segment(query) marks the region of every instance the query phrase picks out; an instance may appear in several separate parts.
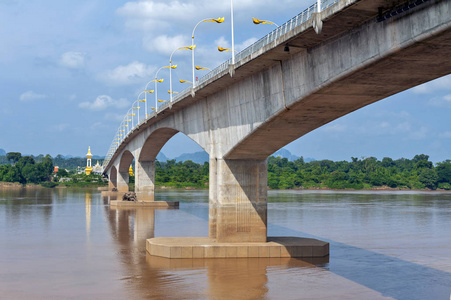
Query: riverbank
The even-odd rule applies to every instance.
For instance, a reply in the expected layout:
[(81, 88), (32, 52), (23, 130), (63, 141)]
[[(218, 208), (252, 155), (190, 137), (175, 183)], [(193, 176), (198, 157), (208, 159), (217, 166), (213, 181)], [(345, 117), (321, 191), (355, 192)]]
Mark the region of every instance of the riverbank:
[[(396, 192), (394, 191), (431, 192), (444, 192), (451, 193), (451, 190), (439, 189), (431, 190), (433, 189), (419, 189), (397, 188), (393, 188), (386, 186), (377, 187), (358, 189), (333, 189), (325, 187), (312, 187), (306, 188), (284, 189), (272, 189), (268, 188), (269, 191), (280, 191), (284, 190), (289, 191), (303, 190), (308, 191), (391, 191)], [(47, 188), (37, 184), (25, 184), (5, 182), (0, 182), (0, 188), (12, 189), (25, 188)], [(106, 185), (102, 185), (90, 183), (82, 183), (78, 182), (80, 183), (70, 185), (60, 184), (54, 187), (55, 188), (106, 188)], [(204, 187), (192, 186), (177, 187), (173, 186), (155, 186), (156, 190), (208, 190), (208, 185)], [(130, 185), (130, 190), (134, 189), (134, 185)]]

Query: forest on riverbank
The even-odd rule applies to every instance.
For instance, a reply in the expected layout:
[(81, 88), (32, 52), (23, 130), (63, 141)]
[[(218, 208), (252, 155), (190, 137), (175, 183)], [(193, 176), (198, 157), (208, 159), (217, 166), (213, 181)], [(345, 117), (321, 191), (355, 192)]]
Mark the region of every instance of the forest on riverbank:
[[(350, 161), (338, 161), (324, 160), (305, 162), (302, 157), (291, 162), (286, 158), (272, 156), (268, 158), (268, 188), (273, 189), (376, 189), (388, 188), (401, 189), (434, 190), (438, 189), (451, 190), (451, 159), (435, 164), (430, 161), (428, 155), (420, 154), (411, 159), (402, 158), (396, 160), (386, 157), (381, 160), (373, 157), (359, 158), (352, 157)], [(4, 164), (0, 164), (0, 181), (7, 182), (17, 182), (22, 184), (33, 183), (49, 185), (44, 182), (57, 181), (62, 178), (69, 178), (71, 179), (61, 183), (67, 186), (100, 185), (105, 184), (100, 175), (91, 175), (77, 174), (76, 169), (68, 172), (60, 168), (57, 174), (53, 174), (53, 167), (55, 159), (61, 165), (73, 164), (73, 159), (69, 157), (70, 162), (65, 162), (63, 157), (59, 156), (52, 159), (49, 155), (36, 157), (30, 156), (23, 156), (19, 153), (11, 152), (0, 158)], [(156, 161), (155, 168), (156, 186), (162, 186), (180, 188), (192, 187), (197, 188), (208, 188), (209, 176), (209, 163), (198, 164), (191, 161), (177, 162), (173, 159), (165, 162)], [(134, 183), (134, 176), (130, 176), (130, 182)]]
[[(381, 160), (371, 157), (359, 159), (352, 157), (350, 162), (346, 161), (340, 161), (336, 162), (328, 160), (306, 162), (301, 158), (290, 162), (287, 158), (270, 156), (268, 160), (268, 188), (273, 189), (319, 189), (323, 188), (334, 189), (363, 189), (386, 188), (413, 189), (440, 189), (451, 190), (451, 160), (446, 160), (435, 165), (429, 160), (429, 156), (422, 154), (416, 156), (412, 159), (401, 158), (396, 160), (386, 157)], [(190, 161), (180, 162), (171, 159), (166, 162), (156, 162), (156, 186), (171, 186), (175, 187), (194, 186), (200, 188), (208, 186), (208, 162), (201, 165)]]

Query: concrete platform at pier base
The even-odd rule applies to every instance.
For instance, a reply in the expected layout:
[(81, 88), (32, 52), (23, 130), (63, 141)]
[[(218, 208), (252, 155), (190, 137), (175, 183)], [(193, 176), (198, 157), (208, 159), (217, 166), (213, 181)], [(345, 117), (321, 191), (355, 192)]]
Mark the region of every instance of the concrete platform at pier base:
[(110, 206), (125, 207), (137, 207), (158, 208), (178, 208), (179, 206), (179, 202), (177, 201), (129, 201), (115, 200), (111, 200), (110, 202)]
[(299, 258), (318, 257), (324, 257), (329, 255), (329, 243), (314, 239), (295, 237), (268, 237), (268, 242), (264, 243), (218, 243), (214, 240), (206, 237), (159, 237), (146, 240), (146, 249), (151, 255), (169, 258), (187, 258), (191, 259), (206, 258), (278, 258), (295, 257)]

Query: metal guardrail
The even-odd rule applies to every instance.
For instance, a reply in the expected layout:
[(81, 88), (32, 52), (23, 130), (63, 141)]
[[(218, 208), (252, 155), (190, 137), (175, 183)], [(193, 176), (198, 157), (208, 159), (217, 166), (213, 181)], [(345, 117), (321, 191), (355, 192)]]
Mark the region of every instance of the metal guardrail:
[[(313, 13), (317, 12), (317, 3), (315, 3), (268, 34), (235, 55), (235, 62), (239, 62), (260, 49), (270, 44), (280, 37), (309, 20)], [(232, 59), (231, 58), (226, 61), (199, 79), (197, 86), (202, 84), (221, 73), (227, 70), (232, 63)], [(162, 111), (174, 103), (179, 101), (188, 96), (191, 92), (192, 87), (187, 87), (173, 98), (173, 102), (170, 104), (166, 104), (159, 107), (159, 111)], [(127, 133), (121, 140), (121, 142), (126, 138), (138, 127), (147, 120), (157, 116), (156, 111), (149, 116), (138, 121), (138, 124)], [(323, 11), (341, 0), (321, 0), (321, 10)], [(107, 156), (102, 165), (105, 168), (109, 163), (114, 152), (117, 148), (113, 151), (110, 151), (115, 148), (114, 143), (110, 147)]]

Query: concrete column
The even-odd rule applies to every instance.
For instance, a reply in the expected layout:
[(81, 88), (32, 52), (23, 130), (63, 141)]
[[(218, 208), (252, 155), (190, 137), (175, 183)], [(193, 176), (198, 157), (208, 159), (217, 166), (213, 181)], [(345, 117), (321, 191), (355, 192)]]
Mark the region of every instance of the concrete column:
[(108, 178), (109, 179), (108, 186), (108, 190), (111, 191), (114, 189), (112, 188), (117, 188), (117, 172), (116, 168), (113, 167), (112, 169), (111, 167)]
[(128, 171), (126, 172), (118, 172), (117, 181), (117, 188), (118, 192), (129, 192), (129, 173)]
[(155, 185), (155, 161), (142, 161), (144, 162), (135, 161), (135, 192), (139, 201), (154, 201), (155, 199), (154, 195)]
[(210, 192), (209, 196), (210, 200), (209, 233), (209, 238), (215, 238), (217, 242), (266, 242), (267, 238), (267, 160), (236, 160), (210, 159)]

